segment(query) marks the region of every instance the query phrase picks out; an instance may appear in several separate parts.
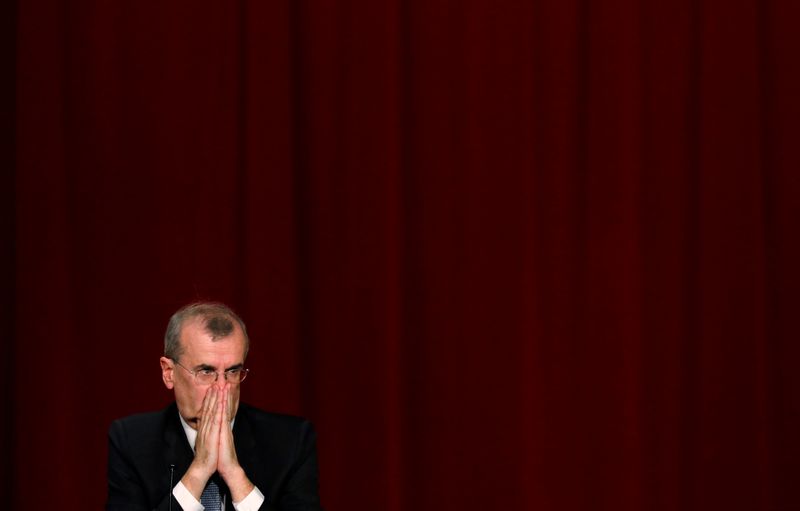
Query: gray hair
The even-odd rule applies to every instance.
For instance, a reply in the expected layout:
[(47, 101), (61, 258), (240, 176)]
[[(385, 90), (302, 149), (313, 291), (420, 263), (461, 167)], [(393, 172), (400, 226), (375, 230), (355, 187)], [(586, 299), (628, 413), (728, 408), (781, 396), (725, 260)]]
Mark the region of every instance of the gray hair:
[(245, 344), (244, 357), (246, 358), (249, 348), (249, 339), (244, 322), (232, 309), (222, 303), (214, 302), (194, 302), (183, 307), (173, 314), (169, 321), (164, 340), (164, 356), (173, 360), (177, 361), (184, 351), (180, 339), (182, 327), (186, 321), (198, 318), (202, 320), (205, 331), (211, 335), (213, 341), (225, 338), (232, 334), (234, 330), (234, 320), (240, 327), (244, 336)]

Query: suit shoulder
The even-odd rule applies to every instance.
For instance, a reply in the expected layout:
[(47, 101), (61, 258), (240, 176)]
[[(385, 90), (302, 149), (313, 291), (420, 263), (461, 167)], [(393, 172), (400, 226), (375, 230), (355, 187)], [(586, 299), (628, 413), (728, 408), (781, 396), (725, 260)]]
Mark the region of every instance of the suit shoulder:
[(163, 429), (167, 415), (173, 408), (172, 406), (160, 411), (133, 414), (113, 421), (110, 426), (109, 431), (109, 436), (113, 439), (119, 440), (127, 442), (139, 443), (157, 436)]
[(159, 411), (140, 413), (134, 414), (114, 420), (111, 424), (119, 424), (128, 427), (133, 427), (142, 426), (163, 421), (164, 414), (164, 410)]

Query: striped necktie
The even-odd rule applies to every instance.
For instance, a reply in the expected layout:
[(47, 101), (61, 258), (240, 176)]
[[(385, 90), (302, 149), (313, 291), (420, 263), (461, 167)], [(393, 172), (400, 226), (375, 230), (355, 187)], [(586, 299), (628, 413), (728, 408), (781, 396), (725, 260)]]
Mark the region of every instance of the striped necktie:
[(201, 495), (200, 502), (204, 507), (206, 511), (222, 511), (221, 498), (218, 485), (214, 481), (210, 480)]

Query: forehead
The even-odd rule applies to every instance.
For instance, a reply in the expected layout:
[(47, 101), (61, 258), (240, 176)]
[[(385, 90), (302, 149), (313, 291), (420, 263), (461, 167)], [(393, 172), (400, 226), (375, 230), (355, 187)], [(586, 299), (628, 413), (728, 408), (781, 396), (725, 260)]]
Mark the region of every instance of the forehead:
[(215, 365), (219, 362), (226, 364), (244, 362), (245, 339), (240, 327), (234, 321), (234, 331), (228, 336), (214, 340), (210, 333), (206, 331), (203, 321), (199, 319), (195, 319), (186, 322), (181, 328), (181, 342), (187, 362), (194, 365), (199, 364)]

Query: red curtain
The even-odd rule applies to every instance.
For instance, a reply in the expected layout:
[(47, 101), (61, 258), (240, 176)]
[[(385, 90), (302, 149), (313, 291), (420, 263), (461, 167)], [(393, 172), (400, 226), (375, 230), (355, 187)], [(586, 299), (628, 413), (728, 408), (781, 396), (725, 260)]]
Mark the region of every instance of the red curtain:
[(242, 398), (263, 408), (308, 416), (318, 426), (322, 501), (328, 510), (779, 510), (800, 509), (800, 349), (798, 345), (800, 176), (800, 4), (794, 0), (402, 0), (189, 2), (16, 0), (6, 61), (17, 73), (4, 105), (14, 126), (4, 207), (6, 306), (4, 316), (3, 497), (12, 509), (98, 509), (105, 500), (106, 431), (112, 418), (161, 407), (171, 399), (158, 376), (162, 334), (171, 311), (194, 298), (225, 300), (242, 314), (254, 339)]

